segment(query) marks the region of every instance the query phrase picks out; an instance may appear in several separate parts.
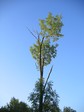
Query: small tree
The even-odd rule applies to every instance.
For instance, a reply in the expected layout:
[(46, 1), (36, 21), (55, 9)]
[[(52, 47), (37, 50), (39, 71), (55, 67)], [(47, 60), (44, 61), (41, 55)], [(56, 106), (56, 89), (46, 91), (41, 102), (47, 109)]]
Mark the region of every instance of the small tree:
[(30, 109), (27, 104), (23, 102), (19, 102), (19, 100), (13, 97), (14, 98), (11, 98), (10, 102), (5, 106), (0, 108), (0, 112), (31, 112)]
[[(36, 61), (36, 64), (40, 72), (40, 89), (39, 104), (39, 112), (42, 112), (43, 108), (43, 100), (44, 90), (42, 90), (43, 86), (43, 81), (44, 67), (50, 64), (53, 58), (55, 58), (57, 53), (57, 49), (56, 49), (58, 45), (57, 42), (58, 39), (63, 36), (61, 33), (61, 29), (63, 25), (62, 20), (61, 22), (62, 17), (58, 15), (57, 16), (53, 16), (51, 15), (53, 14), (49, 13), (47, 18), (43, 20), (40, 20), (40, 25), (39, 23), (41, 31), (38, 34), (37, 32), (37, 36), (35, 35), (29, 30), (36, 39), (36, 43), (32, 46), (30, 48), (31, 53), (33, 57)], [(52, 71), (53, 66), (52, 68), (51, 66), (50, 72), (49, 72), (47, 80), (45, 86), (46, 86), (48, 79)], [(44, 88), (45, 90), (45, 87)]]
[(76, 112), (76, 110), (74, 110), (70, 107), (64, 107), (63, 112)]
[(0, 108), (0, 112), (9, 112), (8, 108), (5, 106)]

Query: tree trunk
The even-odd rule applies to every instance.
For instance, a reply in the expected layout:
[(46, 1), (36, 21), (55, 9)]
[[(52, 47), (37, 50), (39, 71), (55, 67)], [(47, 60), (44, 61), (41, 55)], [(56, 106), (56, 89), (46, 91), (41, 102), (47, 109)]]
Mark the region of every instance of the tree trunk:
[(39, 105), (39, 112), (42, 112), (43, 110), (43, 67), (41, 61), (42, 61), (41, 58), (41, 45), (40, 48), (40, 92)]
[(39, 106), (39, 112), (42, 112), (43, 110), (43, 78), (41, 76), (40, 81), (40, 93)]

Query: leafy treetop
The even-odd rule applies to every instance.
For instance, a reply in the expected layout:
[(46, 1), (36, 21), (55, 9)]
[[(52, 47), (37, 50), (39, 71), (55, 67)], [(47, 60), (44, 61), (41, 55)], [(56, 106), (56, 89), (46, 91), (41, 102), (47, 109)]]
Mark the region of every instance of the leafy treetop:
[(61, 29), (63, 25), (62, 20), (61, 22), (62, 17), (58, 15), (57, 16), (53, 16), (51, 15), (53, 14), (49, 13), (47, 18), (45, 20), (41, 19), (43, 20), (40, 20), (40, 25), (39, 23), (40, 27), (41, 30), (40, 33), (39, 32), (36, 38), (37, 39), (35, 44), (32, 46), (30, 48), (31, 53), (33, 57), (36, 61), (37, 62), (37, 66), (40, 67), (40, 66), (43, 67), (49, 65), (52, 60), (52, 58), (55, 58), (57, 53), (57, 50), (56, 49), (58, 45), (57, 42), (58, 39), (63, 36), (61, 33)]

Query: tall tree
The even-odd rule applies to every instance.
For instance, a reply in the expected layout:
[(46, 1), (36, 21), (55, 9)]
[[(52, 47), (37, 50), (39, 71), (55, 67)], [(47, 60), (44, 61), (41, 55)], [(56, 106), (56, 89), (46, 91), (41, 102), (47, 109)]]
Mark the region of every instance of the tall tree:
[[(32, 46), (30, 48), (31, 53), (33, 57), (36, 61), (36, 64), (40, 72), (40, 90), (39, 105), (39, 112), (42, 112), (43, 108), (43, 100), (44, 90), (42, 89), (43, 87), (43, 81), (44, 67), (51, 63), (52, 59), (56, 57), (57, 51), (57, 49), (56, 49), (58, 45), (57, 42), (58, 39), (63, 36), (61, 33), (61, 29), (63, 25), (62, 20), (61, 22), (62, 17), (58, 15), (56, 16), (54, 16), (50, 13), (49, 13), (47, 18), (43, 19), (40, 20), (40, 25), (39, 23), (41, 31), (38, 34), (37, 32), (37, 36), (35, 35), (30, 31), (36, 39), (36, 43)], [(52, 66), (48, 75), (48, 79), (50, 75), (52, 70)], [(46, 83), (47, 85), (47, 82)]]

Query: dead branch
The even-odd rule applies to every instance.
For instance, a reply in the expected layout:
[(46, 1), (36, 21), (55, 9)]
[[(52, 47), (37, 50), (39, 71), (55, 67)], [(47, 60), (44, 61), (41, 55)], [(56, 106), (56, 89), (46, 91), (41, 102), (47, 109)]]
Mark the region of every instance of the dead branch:
[(35, 38), (37, 41), (37, 36), (35, 36), (33, 32), (27, 27), (26, 26), (27, 29)]

